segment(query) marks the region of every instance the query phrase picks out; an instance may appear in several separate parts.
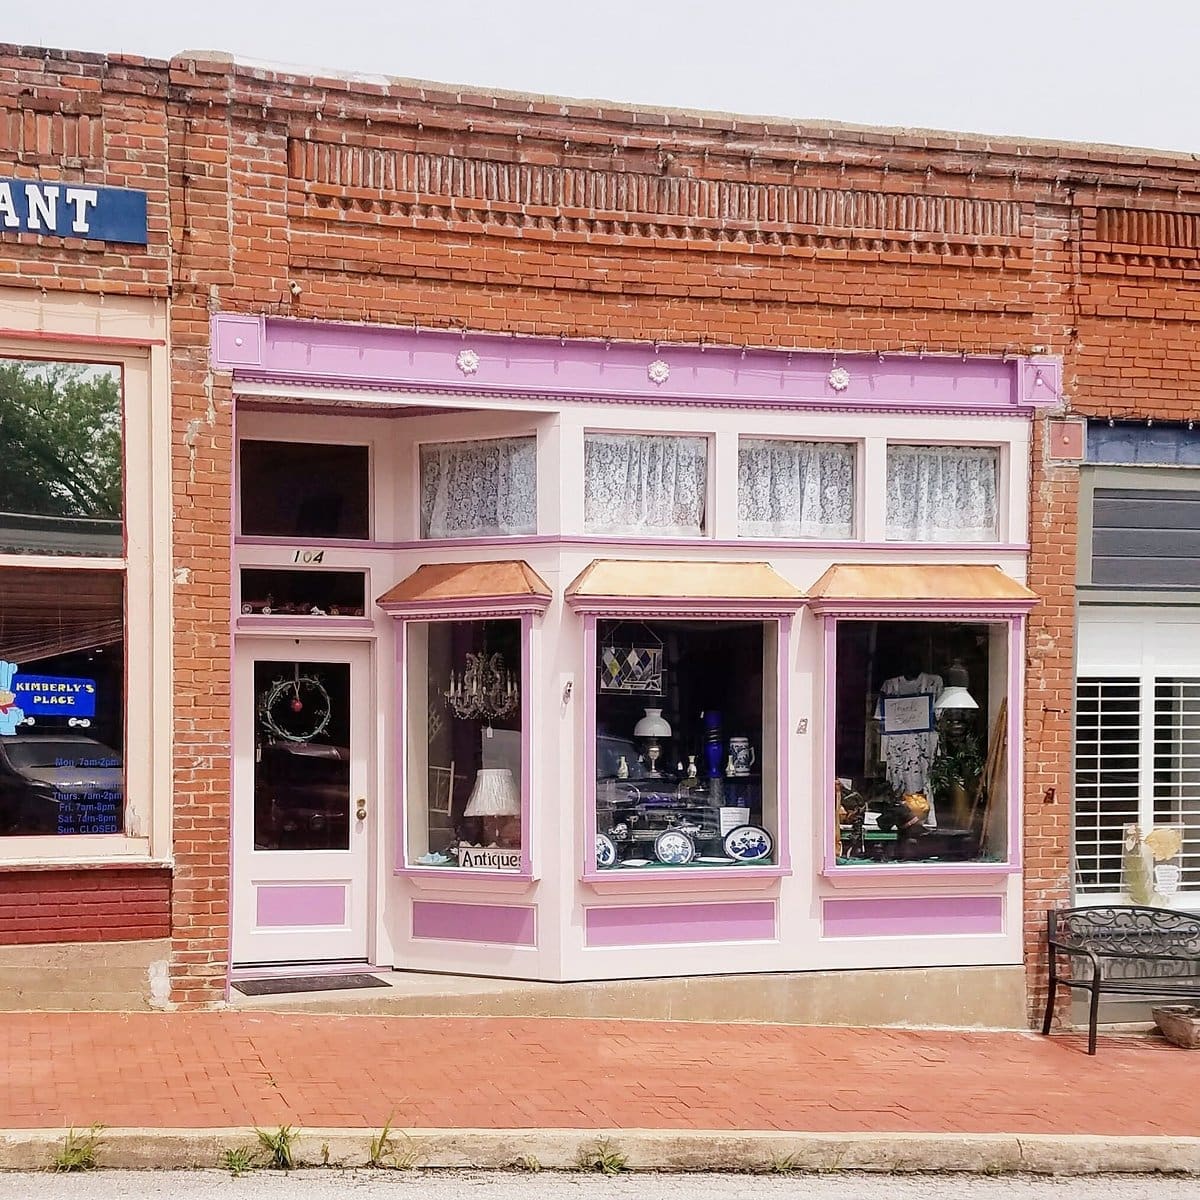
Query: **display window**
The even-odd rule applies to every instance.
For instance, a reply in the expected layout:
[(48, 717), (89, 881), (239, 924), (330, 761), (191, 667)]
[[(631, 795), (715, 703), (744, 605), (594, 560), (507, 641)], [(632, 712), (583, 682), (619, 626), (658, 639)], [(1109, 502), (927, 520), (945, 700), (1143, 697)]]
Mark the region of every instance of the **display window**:
[(0, 835), (120, 834), (124, 832), (124, 770), (125, 682), (123, 573), (114, 571), (0, 568)]
[(527, 862), (525, 817), (526, 773), (524, 728), (527, 707), (524, 646), (521, 618), (405, 622), (405, 718), (407, 733), (405, 764), (406, 864), (411, 867), (443, 868), (449, 871), (523, 871)]
[(890, 540), (944, 542), (991, 542), (999, 539), (999, 452), (997, 448), (948, 445), (912, 445), (892, 444), (887, 447), (886, 511), (886, 537)]
[(841, 620), (837, 621), (832, 741), (834, 777), (829, 784), (836, 865), (869, 867), (878, 864), (1007, 863), (1009, 856), (1009, 682), (1010, 627), (1007, 622), (900, 620)]
[(597, 620), (594, 692), (595, 828), (594, 868), (619, 872), (741, 868), (779, 863), (778, 626), (777, 620), (616, 618)]
[(705, 533), (707, 524), (708, 438), (699, 436), (609, 433), (587, 433), (584, 445), (584, 518), (589, 534), (698, 537)]

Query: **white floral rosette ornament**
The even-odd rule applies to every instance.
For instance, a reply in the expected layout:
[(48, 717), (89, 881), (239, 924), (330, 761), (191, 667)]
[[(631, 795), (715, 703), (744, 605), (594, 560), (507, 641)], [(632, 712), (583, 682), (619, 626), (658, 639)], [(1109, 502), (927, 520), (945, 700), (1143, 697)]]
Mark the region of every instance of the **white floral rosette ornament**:
[(661, 359), (656, 359), (650, 363), (647, 369), (647, 373), (649, 380), (655, 384), (660, 386), (668, 380), (670, 376), (670, 368), (668, 363)]
[(457, 354), (456, 363), (459, 370), (466, 376), (473, 375), (478, 371), (480, 360), (477, 352), (469, 348), (464, 348)]
[(837, 392), (842, 392), (849, 386), (850, 380), (850, 374), (845, 368), (839, 367), (834, 367), (829, 373), (827, 380), (830, 387)]

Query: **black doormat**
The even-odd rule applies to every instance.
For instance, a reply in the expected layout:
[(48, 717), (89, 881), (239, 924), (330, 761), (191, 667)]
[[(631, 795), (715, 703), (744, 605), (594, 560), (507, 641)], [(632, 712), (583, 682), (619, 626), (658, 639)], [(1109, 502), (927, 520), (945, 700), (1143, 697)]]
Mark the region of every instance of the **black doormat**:
[(252, 996), (380, 987), (391, 987), (388, 982), (369, 973), (332, 975), (309, 975), (298, 977), (262, 978), (240, 980), (233, 983), (232, 987), (245, 995)]

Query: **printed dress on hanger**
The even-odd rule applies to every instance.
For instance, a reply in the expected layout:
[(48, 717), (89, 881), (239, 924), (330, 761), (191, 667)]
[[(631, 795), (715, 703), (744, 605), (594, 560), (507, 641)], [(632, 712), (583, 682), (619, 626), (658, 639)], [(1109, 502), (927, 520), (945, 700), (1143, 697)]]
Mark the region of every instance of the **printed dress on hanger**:
[[(930, 770), (937, 750), (938, 734), (931, 720), (930, 728), (908, 731), (889, 731), (886, 721), (881, 736), (881, 750), (889, 785), (899, 794), (923, 793), (931, 803), (925, 824), (932, 829), (937, 823), (930, 782)], [(883, 718), (884, 699), (929, 697), (932, 705), (943, 690), (943, 681), (939, 675), (923, 672), (914, 677), (898, 676), (885, 680), (880, 689), (880, 697), (876, 710), (876, 718)]]

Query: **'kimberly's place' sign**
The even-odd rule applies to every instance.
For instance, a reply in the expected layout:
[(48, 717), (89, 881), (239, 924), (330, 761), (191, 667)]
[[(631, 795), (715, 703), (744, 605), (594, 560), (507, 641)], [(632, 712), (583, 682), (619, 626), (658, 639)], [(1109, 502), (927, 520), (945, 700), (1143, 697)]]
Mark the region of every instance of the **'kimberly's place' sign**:
[(145, 245), (148, 240), (147, 193), (131, 189), (93, 187), (70, 183), (0, 178), (0, 232), (31, 232), (66, 238)]

